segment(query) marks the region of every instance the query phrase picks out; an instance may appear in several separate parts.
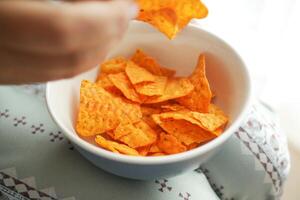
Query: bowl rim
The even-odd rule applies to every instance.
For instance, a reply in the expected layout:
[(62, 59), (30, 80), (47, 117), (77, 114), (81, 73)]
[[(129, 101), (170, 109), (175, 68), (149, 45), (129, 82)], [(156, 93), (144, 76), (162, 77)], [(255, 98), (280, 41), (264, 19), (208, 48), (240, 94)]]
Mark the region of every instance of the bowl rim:
[[(201, 34), (205, 34), (216, 40), (226, 46), (230, 49), (240, 62), (244, 72), (246, 80), (246, 86), (247, 92), (245, 96), (245, 101), (243, 106), (236, 118), (231, 125), (222, 135), (203, 145), (194, 149), (184, 152), (172, 155), (163, 156), (155, 157), (142, 157), (130, 156), (121, 154), (117, 154), (106, 150), (89, 143), (78, 136), (76, 132), (72, 132), (67, 130), (63, 123), (56, 119), (54, 112), (51, 107), (49, 101), (51, 82), (46, 83), (46, 105), (51, 117), (57, 125), (61, 128), (64, 135), (76, 146), (78, 146), (86, 151), (98, 156), (100, 156), (106, 159), (113, 160), (119, 162), (138, 165), (146, 165), (167, 164), (177, 162), (181, 162), (195, 158), (200, 156), (214, 149), (224, 143), (237, 129), (241, 123), (245, 116), (248, 111), (252, 97), (252, 86), (251, 82), (250, 73), (245, 63), (241, 57), (234, 48), (225, 41), (212, 33), (201, 28), (193, 24), (189, 24), (185, 29), (185, 31), (202, 32)], [(132, 22), (132, 24), (137, 24), (137, 26), (142, 22)]]

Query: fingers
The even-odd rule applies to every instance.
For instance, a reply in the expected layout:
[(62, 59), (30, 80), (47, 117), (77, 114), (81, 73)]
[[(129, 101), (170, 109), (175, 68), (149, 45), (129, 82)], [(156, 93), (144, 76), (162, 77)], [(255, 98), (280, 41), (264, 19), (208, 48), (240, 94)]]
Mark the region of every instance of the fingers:
[(67, 54), (65, 55), (46, 55), (42, 54), (25, 52), (8, 49), (2, 50), (0, 48), (0, 84), (41, 82), (72, 77), (78, 74), (86, 71), (95, 66), (105, 58), (106, 54), (103, 53), (103, 48), (99, 49), (92, 49), (88, 51)]
[(19, 83), (38, 82), (71, 77), (88, 70), (93, 67), (104, 59), (111, 48), (117, 44), (125, 31), (129, 21), (132, 18), (137, 14), (137, 9), (128, 1), (91, 2), (69, 3), (53, 4), (35, 1), (0, 1), (0, 83)]
[(0, 44), (12, 47), (19, 48), (26, 50), (53, 53), (63, 53), (71, 51), (77, 51), (78, 49), (95, 47), (111, 41), (118, 40), (124, 32), (129, 20), (136, 14), (136, 10), (129, 1), (90, 2), (70, 3), (53, 4), (35, 1), (2, 1), (0, 4), (0, 25), (1, 29), (0, 38)]

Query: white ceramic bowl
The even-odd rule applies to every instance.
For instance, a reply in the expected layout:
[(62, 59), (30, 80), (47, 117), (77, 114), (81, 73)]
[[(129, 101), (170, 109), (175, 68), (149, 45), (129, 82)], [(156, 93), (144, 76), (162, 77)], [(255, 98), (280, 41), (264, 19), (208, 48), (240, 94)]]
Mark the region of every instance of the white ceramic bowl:
[(119, 155), (105, 150), (98, 147), (94, 144), (89, 143), (79, 137), (74, 129), (79, 103), (79, 90), (81, 80), (86, 79), (93, 81), (95, 80), (98, 68), (71, 79), (48, 83), (46, 97), (49, 110), (53, 118), (69, 140), (73, 143), (77, 150), (87, 159), (97, 166), (107, 171), (120, 176), (136, 179), (150, 179), (174, 176), (182, 173), (186, 171), (195, 169), (213, 155), (234, 132), (238, 127), (244, 115), (250, 99), (250, 81), (249, 74), (243, 62), (237, 53), (227, 44), (217, 37), (207, 32), (195, 27), (191, 26), (186, 27), (175, 39), (171, 41), (154, 29), (148, 25), (140, 22), (132, 22), (124, 39), (118, 47), (109, 57), (122, 56), (130, 57), (137, 48), (141, 48), (148, 54), (156, 58), (162, 64), (175, 69), (179, 75), (186, 75), (190, 74), (196, 65), (197, 59), (200, 53), (206, 53), (207, 63), (207, 74), (213, 90), (216, 94), (216, 104), (222, 107), (226, 113), (230, 116), (230, 122), (226, 130), (221, 136), (206, 144), (193, 150), (175, 155), (160, 157), (134, 157), (123, 155)]

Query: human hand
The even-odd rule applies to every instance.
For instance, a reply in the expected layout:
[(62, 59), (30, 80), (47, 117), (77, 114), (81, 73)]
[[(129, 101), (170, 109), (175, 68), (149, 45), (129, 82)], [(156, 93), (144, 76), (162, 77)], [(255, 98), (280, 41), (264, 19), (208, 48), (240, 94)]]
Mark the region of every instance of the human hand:
[(103, 60), (111, 48), (119, 42), (123, 35), (127, 27), (129, 20), (135, 17), (137, 13), (137, 7), (130, 1), (89, 1), (69, 3), (56, 3), (36, 1), (0, 1), (0, 84), (12, 84), (36, 82), (40, 82), (71, 77), (88, 70), (92, 68)]

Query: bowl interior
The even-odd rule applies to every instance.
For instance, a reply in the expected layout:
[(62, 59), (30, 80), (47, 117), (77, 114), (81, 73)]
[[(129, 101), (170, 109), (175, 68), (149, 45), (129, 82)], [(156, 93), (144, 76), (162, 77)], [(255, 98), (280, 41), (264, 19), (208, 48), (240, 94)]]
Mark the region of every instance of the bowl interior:
[[(214, 36), (200, 29), (190, 26), (180, 33), (176, 39), (170, 41), (163, 35), (144, 23), (136, 22), (132, 22), (126, 35), (121, 43), (108, 57), (123, 56), (130, 57), (138, 47), (155, 58), (161, 64), (176, 70), (178, 75), (189, 75), (193, 70), (196, 65), (198, 57), (201, 53), (205, 53), (207, 60), (207, 73), (212, 89), (216, 95), (215, 102), (218, 105), (230, 116), (230, 123), (227, 127), (228, 130), (240, 117), (240, 114), (244, 111), (249, 98), (249, 80), (248, 73), (243, 63), (234, 50), (221, 40)], [(71, 79), (48, 83), (47, 92), (47, 101), (49, 109), (54, 119), (61, 127), (66, 132), (67, 136), (78, 137), (75, 131), (74, 126), (79, 105), (79, 90), (81, 80), (85, 79), (94, 81), (97, 75), (97, 68)], [(220, 137), (228, 137), (228, 131)]]

